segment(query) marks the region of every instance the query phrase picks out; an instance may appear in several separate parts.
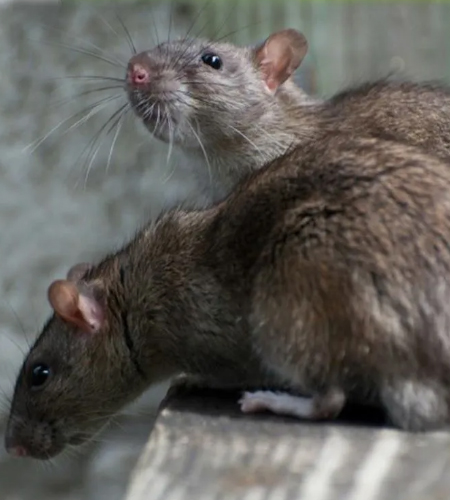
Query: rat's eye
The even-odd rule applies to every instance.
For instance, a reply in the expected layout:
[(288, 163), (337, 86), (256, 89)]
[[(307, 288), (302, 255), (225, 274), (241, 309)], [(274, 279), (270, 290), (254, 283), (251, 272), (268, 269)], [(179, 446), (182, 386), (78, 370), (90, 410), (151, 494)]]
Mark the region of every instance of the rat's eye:
[(213, 53), (206, 53), (202, 55), (201, 59), (203, 63), (207, 65), (212, 67), (214, 69), (219, 70), (222, 66), (222, 61), (220, 57)]
[(42, 387), (47, 381), (51, 374), (50, 368), (44, 364), (40, 363), (33, 366), (30, 375), (30, 383), (33, 388)]

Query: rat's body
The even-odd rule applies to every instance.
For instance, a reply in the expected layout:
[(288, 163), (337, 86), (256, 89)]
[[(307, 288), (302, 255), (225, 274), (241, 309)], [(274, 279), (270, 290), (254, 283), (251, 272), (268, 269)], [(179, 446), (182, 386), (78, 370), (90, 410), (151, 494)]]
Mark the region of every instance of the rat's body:
[[(65, 280), (53, 282), (48, 295), (55, 313), (30, 351), (17, 381), (6, 442), (10, 451), (42, 458), (58, 454), (67, 444), (91, 436), (107, 418), (155, 382), (182, 373), (209, 379), (215, 384), (255, 384), (266, 369), (300, 393), (312, 396), (311, 400), (301, 399), (293, 412), (309, 419), (337, 414), (346, 400), (383, 405), (394, 424), (409, 430), (431, 430), (449, 424), (450, 332), (450, 170), (446, 162), (399, 143), (334, 135), (320, 149), (313, 141), (273, 162), (239, 186), (227, 200), (205, 211), (168, 213), (142, 231), (129, 244), (94, 267), (75, 267)], [(268, 393), (245, 394), (241, 403), (243, 411), (255, 411), (265, 407), (280, 412), (280, 407), (265, 399)]]
[(130, 61), (127, 79), (127, 88), (130, 104), (152, 134), (164, 141), (173, 143), (181, 152), (180, 167), (189, 170), (198, 179), (199, 189), (198, 204), (210, 204), (224, 198), (240, 180), (282, 154), (293, 144), (300, 144), (312, 140), (323, 140), (323, 132), (345, 131), (363, 136), (395, 140), (420, 147), (443, 158), (450, 158), (450, 89), (438, 85), (383, 81), (368, 83), (340, 93), (327, 100), (312, 100), (293, 82), (292, 75), (307, 53), (307, 43), (303, 35), (293, 30), (285, 30), (274, 34), (256, 48), (243, 47), (197, 39), (171, 42), (133, 56)]

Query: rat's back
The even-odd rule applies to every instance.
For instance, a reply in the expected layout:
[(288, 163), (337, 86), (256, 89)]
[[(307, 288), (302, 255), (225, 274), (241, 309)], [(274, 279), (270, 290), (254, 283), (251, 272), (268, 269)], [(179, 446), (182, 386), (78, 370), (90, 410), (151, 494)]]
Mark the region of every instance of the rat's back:
[(343, 131), (358, 130), (358, 135), (389, 140), (395, 140), (423, 148), (428, 152), (446, 159), (450, 159), (450, 89), (442, 84), (434, 83), (419, 83), (404, 81), (379, 80), (362, 84), (338, 93), (327, 102), (325, 115), (329, 114), (330, 118), (340, 117), (341, 121), (340, 126)]
[(367, 402), (381, 401), (395, 424), (414, 430), (438, 427), (448, 420), (450, 395), (447, 388), (450, 371), (450, 279), (450, 171), (448, 164), (415, 148), (392, 142), (336, 135), (321, 148), (312, 145), (294, 150), (258, 175), (228, 204), (231, 223), (237, 230), (233, 245), (239, 260), (249, 266), (251, 305), (250, 316), (256, 348), (268, 366), (290, 380), (295, 387), (310, 395), (337, 386), (347, 398)]

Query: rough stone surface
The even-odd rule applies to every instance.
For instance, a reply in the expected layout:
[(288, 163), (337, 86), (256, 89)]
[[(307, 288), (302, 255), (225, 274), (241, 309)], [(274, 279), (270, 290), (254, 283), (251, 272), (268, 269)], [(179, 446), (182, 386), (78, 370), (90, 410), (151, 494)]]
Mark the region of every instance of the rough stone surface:
[(297, 420), (265, 415), (247, 416), (240, 414), (236, 402), (239, 395), (206, 391), (176, 394), (166, 402), (136, 469), (125, 500), (267, 500), (448, 500), (450, 488), (450, 434), (443, 432), (424, 434), (410, 434), (383, 426), (382, 415), (364, 412), (359, 408), (349, 409), (339, 422), (333, 424), (317, 423), (303, 423)]

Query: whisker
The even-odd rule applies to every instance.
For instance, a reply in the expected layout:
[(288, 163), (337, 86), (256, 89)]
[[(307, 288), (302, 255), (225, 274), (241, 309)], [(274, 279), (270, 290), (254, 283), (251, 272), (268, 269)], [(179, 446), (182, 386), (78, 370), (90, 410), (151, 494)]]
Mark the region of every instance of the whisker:
[[(210, 6), (213, 0), (209, 0), (203, 4), (203, 5), (198, 11), (182, 40), (186, 42), (197, 21), (199, 20), (201, 14), (205, 11), (208, 6)], [(184, 57), (189, 47), (187, 43), (185, 48), (180, 54), (173, 62), (173, 67), (177, 66), (182, 58)], [(207, 23), (201, 28), (200, 32), (203, 31), (207, 24)], [(199, 51), (195, 57), (199, 57), (197, 56), (201, 53)], [(197, 33), (197, 38), (201, 34)], [(184, 64), (182, 68), (186, 67)]]
[(30, 41), (54, 46), (59, 47), (65, 48), (71, 51), (85, 55), (89, 56), (100, 61), (107, 63), (117, 68), (121, 68), (126, 69), (126, 65), (121, 61), (117, 62), (112, 59), (108, 57), (103, 56), (94, 52), (79, 47), (75, 47), (64, 43), (59, 43), (48, 41), (40, 41), (32, 40)]
[(253, 142), (242, 132), (235, 127), (230, 124), (226, 124), (229, 128), (237, 133), (247, 141), (261, 156), (262, 157), (264, 158), (265, 155), (264, 154), (258, 146)]
[(227, 38), (246, 29), (260, 25), (268, 20), (268, 18), (264, 19), (263, 17), (263, 19), (255, 22), (253, 22), (244, 26), (231, 31), (226, 33), (226, 34), (218, 38), (214, 38), (213, 41), (216, 43), (222, 41)]
[(159, 35), (158, 37), (158, 32), (156, 24), (154, 14), (154, 10), (151, 16), (153, 27), (153, 28), (155, 32), (156, 41), (156, 45), (159, 46), (160, 44)]
[(156, 131), (157, 132), (160, 119), (160, 108), (159, 104), (156, 106), (157, 110), (157, 118), (155, 126), (153, 131), (153, 135), (156, 135)]
[(137, 51), (134, 43), (130, 33), (128, 29), (122, 19), (119, 15), (115, 9), (115, 15), (120, 23), (122, 28), (125, 33), (126, 38), (129, 46), (133, 55), (137, 54)]
[(174, 3), (176, 0), (171, 0), (169, 15), (169, 20), (168, 33), (167, 42), (170, 43), (171, 39), (171, 33), (173, 17), (173, 13)]
[(170, 114), (170, 110), (166, 107), (166, 112), (168, 120), (169, 136), (169, 141), (168, 152), (166, 160), (166, 165), (168, 165), (170, 161), (172, 153), (174, 138), (174, 129), (171, 118)]
[(122, 89), (122, 87), (117, 85), (113, 85), (115, 86), (108, 86), (92, 89), (88, 89), (83, 91), (68, 98), (62, 99), (58, 101), (56, 101), (50, 104), (50, 107), (61, 106), (66, 104), (70, 102), (75, 99), (77, 99), (81, 97), (93, 94), (98, 92), (102, 92), (108, 90), (118, 89)]
[(78, 120), (62, 133), (62, 135), (66, 135), (70, 131), (75, 129), (84, 123), (85, 123), (93, 116), (103, 109), (112, 101), (118, 99), (123, 96), (117, 94), (117, 95), (106, 98), (104, 102), (99, 106), (95, 106), (89, 113), (85, 115), (80, 119)]
[(69, 76), (65, 76), (55, 77), (49, 78), (49, 81), (56, 80), (66, 80), (75, 79), (94, 80), (113, 81), (115, 82), (124, 84), (125, 80), (122, 78), (111, 77), (107, 76), (93, 75), (67, 75)]
[(256, 128), (263, 134), (274, 144), (280, 148), (280, 154), (285, 151), (286, 151), (295, 144), (295, 140), (294, 143), (289, 143), (289, 145), (274, 140), (274, 136), (259, 125), (253, 122), (253, 126)]
[[(69, 38), (79, 43), (87, 45), (98, 51), (101, 56), (105, 57), (111, 61), (115, 61), (115, 66), (119, 65), (123, 65), (123, 62), (113, 54), (111, 58), (107, 51), (96, 45), (89, 40), (84, 39), (68, 33), (62, 30), (55, 27), (45, 25), (41, 25), (45, 30), (56, 32), (54, 33), (62, 34), (65, 38)], [(46, 43), (45, 41), (41, 41), (41, 43)], [(81, 46), (80, 49), (84, 50)], [(72, 47), (70, 46), (65, 48)]]
[[(209, 82), (208, 80), (208, 86), (220, 86), (228, 88), (240, 88), (240, 85), (234, 85), (218, 82)], [(186, 85), (193, 84), (205, 84), (205, 81), (195, 80), (182, 80), (181, 83)]]
[[(5, 299), (4, 300), (4, 301), (7, 306), (14, 317), (22, 332), (28, 347), (29, 348), (31, 348), (31, 343), (27, 335), (27, 333), (24, 325), (23, 322), (10, 302)], [(11, 342), (15, 344), (23, 355), (25, 355), (25, 353), (22, 348), (22, 347), (17, 344), (16, 343), (16, 342), (11, 339), (9, 339)]]
[(211, 185), (212, 183), (212, 172), (211, 167), (206, 151), (202, 142), (199, 136), (194, 129), (194, 128), (189, 121), (187, 123), (198, 142), (205, 158), (205, 159), (208, 169), (210, 180)]
[(108, 173), (109, 168), (111, 161), (114, 148), (121, 129), (123, 124), (123, 120), (125, 119), (127, 113), (129, 112), (130, 108), (128, 107), (120, 116), (117, 120), (115, 125), (116, 127), (116, 132), (113, 139), (108, 157), (106, 168), (106, 173)]
[(96, 14), (99, 19), (119, 40), (120, 36), (119, 34), (115, 29), (101, 14), (97, 12)]
[[(256, 26), (262, 23), (262, 20), (257, 22), (248, 24), (248, 25), (241, 28), (237, 28), (236, 30), (231, 31), (220, 37), (212, 39), (216, 43), (217, 43), (229, 37), (234, 34), (239, 32), (249, 27)], [(200, 55), (201, 51), (199, 51), (189, 59), (182, 64), (182, 69), (183, 69)], [(185, 54), (188, 49), (188, 46), (177, 59), (175, 64), (177, 64)], [(201, 32), (206, 27), (208, 23), (203, 26)], [(229, 18), (232, 12), (230, 10)], [(201, 35), (199, 32), (197, 36)], [(225, 24), (223, 24), (222, 29)]]
[(231, 5), (231, 6), (228, 13), (225, 18), (221, 24), (221, 26), (217, 32), (217, 36), (222, 30), (225, 26), (226, 26), (232, 15), (235, 11), (236, 7), (236, 3), (233, 4), (235, 5)]
[(32, 153), (53, 133), (66, 123), (80, 115), (89, 111), (93, 111), (96, 109), (103, 107), (110, 101), (119, 96), (113, 97), (110, 96), (103, 98), (99, 101), (97, 101), (94, 105), (90, 105), (82, 110), (74, 113), (67, 118), (63, 120), (56, 125), (51, 130), (38, 140), (34, 141), (23, 149), (23, 152), (30, 151), (28, 152)]
[(84, 188), (86, 188), (88, 177), (93, 164), (98, 153), (104, 140), (114, 128), (110, 127), (104, 137), (100, 142), (97, 147), (95, 145), (103, 132), (109, 124), (110, 126), (118, 114), (119, 116), (128, 105), (128, 103), (126, 103), (113, 113), (109, 119), (105, 123), (98, 131), (91, 140), (88, 145), (90, 153), (86, 156), (88, 160), (90, 156), (90, 160), (86, 172), (84, 183)]
[[(199, 10), (193, 20), (183, 39), (185, 41), (187, 40), (190, 34), (196, 23), (199, 19), (201, 15), (213, 2), (213, 0), (208, 0)], [(196, 38), (198, 38), (201, 32), (204, 28), (205, 27), (204, 25), (201, 31), (197, 33)]]

